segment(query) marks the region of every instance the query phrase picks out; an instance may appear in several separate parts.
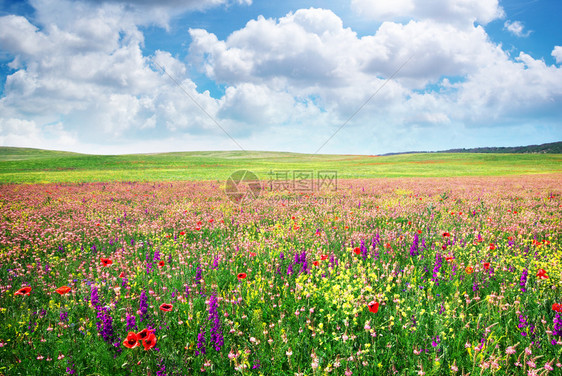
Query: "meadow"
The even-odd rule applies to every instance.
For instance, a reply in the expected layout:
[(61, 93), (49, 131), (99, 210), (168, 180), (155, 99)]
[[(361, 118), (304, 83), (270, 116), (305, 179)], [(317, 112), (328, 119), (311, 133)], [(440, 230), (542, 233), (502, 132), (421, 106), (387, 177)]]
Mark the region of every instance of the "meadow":
[[(88, 167), (64, 171), (65, 157), (55, 164), (20, 157), (20, 173), (2, 163), (2, 181), (59, 181), (47, 184), (2, 184), (0, 195), (0, 375), (192, 375), (197, 373), (223, 375), (562, 375), (562, 319), (561, 176), (554, 155), (551, 163), (537, 164), (533, 156), (507, 156), (522, 163), (508, 170), (516, 176), (416, 178), (338, 179), (337, 189), (315, 189), (310, 192), (267, 187), (255, 201), (238, 206), (224, 195), (222, 173), (239, 163), (231, 157), (232, 165), (206, 181), (86, 182), (104, 177), (135, 177), (135, 168), (91, 175)], [(481, 157), (420, 155), (400, 157), (394, 173), (408, 173), (412, 159), (459, 159), (420, 171), (418, 176), (445, 176), (455, 163), (470, 165)], [(467, 174), (505, 175), (509, 162), (495, 155), (496, 161), (476, 167)], [(360, 166), (338, 174), (384, 174)], [(325, 161), (314, 162), (309, 167), (335, 166)], [(364, 163), (366, 156), (351, 162), (340, 156), (341, 163)], [(523, 175), (538, 170), (551, 173)], [(477, 172), (488, 165), (487, 173)]]
[(0, 147), (0, 183), (57, 183), (125, 181), (224, 181), (233, 172), (240, 169), (248, 169), (257, 174), (260, 179), (265, 180), (271, 171), (314, 170), (337, 170), (339, 179), (352, 179), (394, 177), (444, 177), (467, 176), (496, 176), (562, 173), (562, 154), (466, 154), (444, 153), (408, 154), (387, 156), (349, 155), (320, 155), (276, 152), (242, 151), (220, 151), (117, 155), (94, 155), (21, 148)]

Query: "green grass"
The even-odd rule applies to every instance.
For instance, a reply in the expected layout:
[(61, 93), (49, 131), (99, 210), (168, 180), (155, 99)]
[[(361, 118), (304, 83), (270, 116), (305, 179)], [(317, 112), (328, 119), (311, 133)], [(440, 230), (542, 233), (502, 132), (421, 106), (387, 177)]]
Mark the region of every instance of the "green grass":
[(359, 155), (319, 155), (277, 152), (235, 151), (182, 152), (174, 153), (118, 155), (92, 155), (35, 149), (0, 147), (0, 183), (49, 183), (108, 181), (162, 181), (185, 180), (223, 180), (239, 168), (254, 171), (260, 179), (267, 179), (269, 171), (311, 170), (315, 173), (322, 170), (336, 170), (339, 178), (417, 177), (488, 176), (562, 173), (562, 154), (460, 154), (455, 153), (409, 154), (379, 157)]

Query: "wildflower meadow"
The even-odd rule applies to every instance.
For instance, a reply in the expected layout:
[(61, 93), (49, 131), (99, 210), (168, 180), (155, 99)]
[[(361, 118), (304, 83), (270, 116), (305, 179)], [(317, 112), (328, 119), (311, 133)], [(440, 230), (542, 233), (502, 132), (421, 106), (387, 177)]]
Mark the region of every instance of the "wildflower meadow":
[(500, 177), (418, 178), (390, 178), (338, 181), (337, 190), (303, 192), (265, 188), (256, 200), (240, 206), (226, 197), (222, 182), (127, 182), (43, 184), (3, 184), (0, 188), (0, 375), (10, 375), (362, 375), (562, 375), (562, 291), (561, 178), (560, 174)]

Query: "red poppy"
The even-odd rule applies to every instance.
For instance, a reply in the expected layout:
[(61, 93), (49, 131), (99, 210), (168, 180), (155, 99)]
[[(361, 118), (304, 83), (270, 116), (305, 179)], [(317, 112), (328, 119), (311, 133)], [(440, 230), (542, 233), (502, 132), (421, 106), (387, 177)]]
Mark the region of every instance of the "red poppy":
[(181, 236), (185, 235), (185, 231), (182, 231), (178, 234)]
[(547, 274), (546, 276), (546, 270), (542, 269), (539, 269), (537, 272), (537, 277), (540, 279), (547, 279), (549, 278)]
[(379, 303), (373, 301), (369, 303), (368, 306), (369, 311), (373, 313), (377, 313), (379, 308)]
[(492, 243), (490, 243), (489, 246), (489, 250), (495, 250), (496, 246)]
[(441, 235), (444, 237), (450, 237), (450, 233), (449, 232), (445, 232)]
[(70, 292), (71, 290), (71, 288), (67, 286), (64, 286), (60, 287), (55, 290), (58, 294), (63, 295), (64, 295)]
[(488, 262), (484, 262), (483, 265), (484, 269), (487, 270), (490, 268), (490, 263)]
[(474, 271), (474, 269), (470, 266), (469, 266), (465, 268), (465, 272), (468, 274), (472, 274)]
[(16, 290), (15, 295), (30, 295), (31, 287), (28, 286), (20, 288), (17, 292)]
[(138, 346), (138, 338), (137, 334), (133, 332), (129, 332), (126, 339), (124, 340), (123, 345), (128, 348), (130, 349), (134, 348)]
[(562, 304), (556, 303), (555, 302), (552, 306), (552, 309), (557, 312), (562, 312)]
[(257, 254), (255, 252), (251, 252), (248, 254), (252, 257), (256, 256)]
[(113, 263), (111, 259), (107, 258), (102, 258), (100, 259), (103, 266), (108, 266), (112, 264)]
[(321, 260), (325, 260), (328, 259), (328, 255), (322, 254), (321, 256)]
[(119, 278), (125, 278), (126, 276), (124, 272), (121, 272), (119, 276)]
[(162, 260), (160, 260), (158, 264), (159, 267), (163, 267), (165, 264), (166, 263)]
[(422, 230), (417, 230), (418, 234), (422, 234)]
[(143, 340), (143, 345), (146, 351), (152, 348), (156, 345), (156, 337), (152, 332), (147, 338)]
[(451, 261), (455, 258), (452, 256), (447, 256), (445, 257), (446, 261)]
[(247, 274), (245, 273), (239, 273), (237, 276), (238, 279), (241, 280), (246, 278), (247, 276)]
[(161, 311), (168, 312), (172, 311), (173, 307), (173, 305), (172, 304), (164, 303), (159, 307)]
[(447, 249), (447, 245), (445, 244), (443, 244), (442, 247), (443, 250), (446, 250)]
[(320, 265), (319, 264), (319, 261), (313, 261), (313, 265), (316, 266)]
[(144, 340), (148, 338), (153, 332), (153, 331), (146, 328), (141, 331), (142, 332), (137, 333), (137, 336), (138, 340)]
[(361, 251), (360, 247), (355, 247), (357, 248), (354, 248), (353, 252), (357, 255), (358, 255), (362, 252)]

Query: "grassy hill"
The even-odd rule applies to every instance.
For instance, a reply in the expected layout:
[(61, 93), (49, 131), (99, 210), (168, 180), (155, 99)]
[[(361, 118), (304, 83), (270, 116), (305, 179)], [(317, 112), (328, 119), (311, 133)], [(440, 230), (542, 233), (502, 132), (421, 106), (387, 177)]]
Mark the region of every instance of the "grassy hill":
[(299, 170), (318, 172), (324, 170), (337, 171), (338, 178), (417, 177), (466, 176), (486, 176), (555, 173), (562, 173), (562, 154), (522, 154), (442, 153), (406, 154), (389, 156), (337, 155), (317, 155), (279, 152), (241, 151), (220, 151), (117, 155), (92, 155), (35, 149), (0, 147), (0, 183), (79, 182), (104, 181), (161, 181), (184, 180), (224, 180), (233, 172), (240, 169), (252, 170), (262, 180), (268, 180), (268, 173)]

